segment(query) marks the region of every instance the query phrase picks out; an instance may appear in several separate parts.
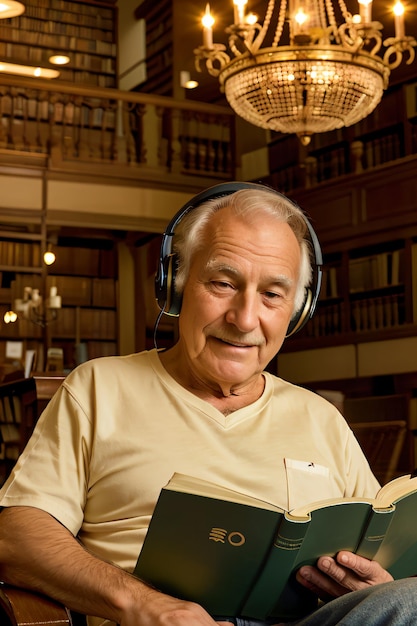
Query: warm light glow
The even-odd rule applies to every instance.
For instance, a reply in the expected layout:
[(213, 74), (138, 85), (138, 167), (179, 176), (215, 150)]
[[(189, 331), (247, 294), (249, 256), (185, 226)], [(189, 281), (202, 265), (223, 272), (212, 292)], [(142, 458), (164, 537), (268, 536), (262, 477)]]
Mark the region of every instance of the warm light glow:
[(190, 76), (190, 72), (183, 70), (184, 71), (180, 71), (180, 86), (186, 89), (192, 89), (196, 88), (199, 84), (196, 80), (192, 80)]
[(204, 27), (204, 28), (208, 29), (212, 28), (215, 22), (215, 21), (213, 17), (210, 12), (210, 5), (208, 4), (207, 3), (205, 13), (202, 19), (202, 23)]
[(251, 25), (252, 25), (256, 24), (258, 20), (258, 16), (255, 14), (251, 12), (252, 13), (247, 14), (245, 18), (245, 20), (246, 24)]
[(302, 8), (300, 8), (297, 12), (294, 17), (294, 19), (299, 26), (303, 26), (308, 20), (309, 19), (307, 14), (306, 14)]
[(405, 33), (404, 28), (404, 7), (402, 3), (398, 0), (394, 6), (393, 10), (395, 18), (395, 36), (398, 38), (403, 38)]
[(44, 255), (43, 259), (45, 264), (49, 266), (51, 265), (55, 262), (56, 258), (55, 254), (50, 250), (49, 250), (45, 252)]
[(0, 3), (0, 19), (11, 18), (22, 14), (26, 10), (23, 4), (19, 2), (11, 0), (2, 0)]
[(399, 1), (394, 5), (393, 10), (394, 14), (398, 16), (403, 15), (404, 13), (404, 8), (403, 4)]
[(206, 6), (205, 13), (202, 19), (202, 23), (204, 28), (203, 31), (203, 43), (205, 48), (210, 49), (213, 47), (212, 30), (213, 24), (214, 26), (215, 21), (213, 17), (210, 12), (210, 6), (208, 3)]
[(47, 68), (43, 68), (30, 66), (26, 66), (18, 64), (1, 62), (0, 65), (0, 72), (20, 75), (34, 77), (40, 77), (48, 79), (52, 79), (59, 76), (59, 71)]
[(71, 58), (65, 55), (54, 55), (50, 57), (49, 58), (49, 62), (55, 65), (64, 65), (69, 63)]
[(12, 310), (8, 310), (4, 315), (4, 321), (6, 324), (15, 322), (17, 319), (17, 314)]

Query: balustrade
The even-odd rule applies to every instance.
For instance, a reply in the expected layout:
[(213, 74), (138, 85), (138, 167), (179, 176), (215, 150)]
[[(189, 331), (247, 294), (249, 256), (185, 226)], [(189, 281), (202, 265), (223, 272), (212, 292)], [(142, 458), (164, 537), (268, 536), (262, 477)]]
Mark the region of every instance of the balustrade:
[(176, 174), (230, 179), (234, 177), (235, 166), (234, 143), (234, 115), (227, 108), (139, 93), (66, 84), (55, 84), (45, 81), (2, 76), (0, 82), (0, 150), (46, 155), (56, 162), (65, 163), (83, 162), (96, 163), (113, 163)]

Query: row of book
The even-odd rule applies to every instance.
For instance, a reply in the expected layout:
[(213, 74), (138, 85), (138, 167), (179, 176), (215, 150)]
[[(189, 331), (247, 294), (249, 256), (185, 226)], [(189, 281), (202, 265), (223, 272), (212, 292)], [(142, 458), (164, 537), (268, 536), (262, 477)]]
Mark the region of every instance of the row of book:
[[(93, 26), (100, 28), (112, 29), (114, 16), (112, 9), (100, 7), (99, 10), (96, 5), (68, 2), (61, 0), (36, 0), (36, 4), (32, 4), (27, 0), (25, 4), (25, 15), (32, 17), (46, 20), (50, 19), (63, 22), (84, 24), (88, 26)], [(11, 18), (16, 22), (21, 18)]]
[(397, 159), (402, 155), (401, 142), (398, 133), (390, 133), (383, 136), (367, 140), (364, 140), (364, 151), (363, 162), (364, 168), (371, 168), (386, 162)]
[[(27, 44), (4, 42), (0, 42), (0, 55), (9, 59), (24, 59), (27, 61), (37, 63), (47, 62), (50, 56), (56, 52), (56, 48), (52, 42), (50, 48), (34, 47), (36, 44), (41, 45), (38, 41), (33, 41), (32, 44), (29, 40)], [(115, 60), (113, 57), (99, 56), (82, 52), (77, 52), (71, 55), (71, 65), (76, 68), (83, 70), (89, 70), (111, 74), (115, 74)], [(32, 33), (35, 39), (39, 39), (39, 33)], [(69, 50), (69, 45), (61, 45), (65, 50)], [(62, 75), (66, 68), (62, 68), (60, 71)], [(45, 35), (44, 38), (53, 37)]]
[[(84, 52), (89, 52), (101, 55), (107, 55), (116, 56), (116, 44), (97, 38), (82, 38), (67, 34), (53, 33), (47, 33), (36, 30), (30, 30), (26, 31), (23, 39), (21, 29), (11, 29), (4, 26), (0, 26), (0, 37), (3, 43), (18, 43), (26, 46), (30, 45), (71, 50), (78, 50)], [(16, 46), (12, 47), (6, 47), (3, 45), (4, 50), (16, 53), (21, 49)]]
[(403, 250), (395, 250), (391, 252), (385, 252), (356, 259), (349, 260), (349, 284), (350, 292), (352, 293), (399, 285), (404, 281)]
[(396, 294), (352, 301), (351, 316), (347, 324), (345, 308), (342, 302), (320, 306), (305, 329), (305, 337), (323, 337), (336, 335), (346, 332), (367, 332), (397, 328), (405, 323), (404, 304), (403, 297)]
[(80, 126), (87, 128), (98, 127), (101, 129), (115, 129), (116, 115), (115, 106), (108, 102), (106, 107), (100, 105), (105, 101), (100, 101), (95, 105), (87, 99), (80, 105), (76, 105), (72, 102), (63, 103), (58, 101), (50, 102), (46, 99), (42, 100), (20, 96), (10, 96), (6, 94), (0, 96), (0, 108), (3, 119), (11, 115), (13, 119), (20, 118), (24, 120), (33, 120), (46, 121), (48, 125), (52, 122), (56, 124)]
[[(99, 39), (110, 43), (114, 43), (114, 38), (113, 29), (109, 30), (96, 28), (78, 24), (71, 24), (62, 22), (58, 22), (50, 20), (41, 20), (24, 15), (19, 18), (19, 29), (30, 31), (39, 31), (44, 33), (61, 34), (77, 37), (83, 39)], [(6, 29), (13, 28), (9, 25), (5, 24), (3, 27), (2, 37)]]
[(354, 301), (352, 305), (351, 325), (353, 330), (359, 332), (381, 330), (396, 328), (404, 324), (404, 304), (403, 297), (394, 294), (381, 297)]
[(344, 318), (345, 320), (345, 311), (341, 302), (326, 306), (320, 306), (316, 311), (311, 321), (305, 326), (305, 336), (310, 337), (323, 337), (336, 335), (342, 333), (345, 327)]
[(32, 242), (21, 242), (5, 240), (0, 240), (0, 265), (3, 267), (7, 266), (32, 268), (41, 267), (41, 250), (40, 243)]

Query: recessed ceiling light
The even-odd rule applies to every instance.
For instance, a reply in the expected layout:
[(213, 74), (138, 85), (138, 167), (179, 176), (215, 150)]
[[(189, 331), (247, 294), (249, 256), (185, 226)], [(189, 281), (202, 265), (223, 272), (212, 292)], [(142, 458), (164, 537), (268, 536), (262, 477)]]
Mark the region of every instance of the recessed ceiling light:
[(50, 57), (49, 58), (49, 62), (56, 65), (64, 65), (70, 62), (70, 58), (66, 55), (61, 55), (57, 54)]
[(25, 7), (22, 3), (12, 0), (0, 0), (0, 19), (11, 18), (20, 15), (25, 11)]
[(186, 71), (182, 70), (184, 71), (180, 71), (180, 83), (181, 87), (188, 89), (193, 89), (195, 88), (200, 84), (196, 81), (191, 79), (190, 76), (190, 72)]

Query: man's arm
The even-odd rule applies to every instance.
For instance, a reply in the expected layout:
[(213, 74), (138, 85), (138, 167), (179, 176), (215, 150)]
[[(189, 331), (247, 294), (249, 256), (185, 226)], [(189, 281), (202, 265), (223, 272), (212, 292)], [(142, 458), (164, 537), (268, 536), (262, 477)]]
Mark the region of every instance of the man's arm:
[(54, 518), (40, 509), (29, 507), (9, 507), (0, 512), (0, 579), (10, 584), (38, 591), (55, 599), (76, 611), (113, 620), (122, 626), (156, 626), (160, 625), (183, 626), (212, 626), (216, 623), (199, 605), (176, 599), (156, 591), (123, 570), (94, 556), (85, 549), (71, 533)]

